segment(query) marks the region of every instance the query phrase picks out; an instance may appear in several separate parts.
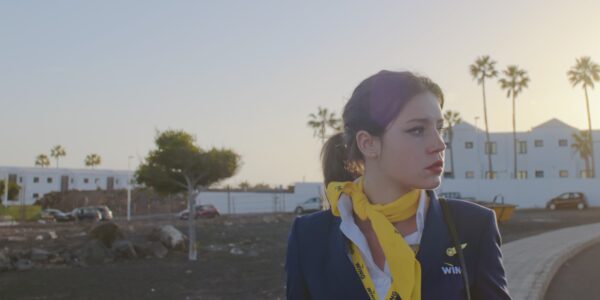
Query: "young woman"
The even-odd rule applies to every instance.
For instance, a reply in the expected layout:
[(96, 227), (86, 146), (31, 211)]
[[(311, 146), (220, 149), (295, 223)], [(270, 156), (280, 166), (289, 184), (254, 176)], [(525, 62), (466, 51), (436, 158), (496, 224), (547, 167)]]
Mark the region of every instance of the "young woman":
[(407, 72), (382, 71), (361, 82), (344, 108), (343, 117), (343, 132), (332, 136), (323, 147), (322, 164), (330, 209), (298, 218), (294, 222), (289, 236), (286, 263), (288, 299), (387, 299), (417, 300), (424, 299), (510, 299), (507, 288), (500, 247), (501, 241), (493, 211), (466, 201), (438, 199), (433, 190), (440, 185), (443, 168), (445, 144), (441, 135), (443, 96), (441, 89), (429, 79)]

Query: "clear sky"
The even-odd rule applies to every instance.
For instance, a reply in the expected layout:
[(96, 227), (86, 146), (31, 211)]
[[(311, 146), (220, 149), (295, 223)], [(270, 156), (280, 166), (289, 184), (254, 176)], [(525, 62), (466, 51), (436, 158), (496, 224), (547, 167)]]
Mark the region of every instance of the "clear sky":
[[(195, 135), (200, 147), (230, 147), (242, 156), (243, 164), (239, 173), (227, 182), (234, 184), (244, 181), (286, 185), (298, 181), (320, 181), (319, 151), (320, 142), (306, 125), (308, 114), (323, 106), (339, 113), (355, 86), (364, 78), (382, 69), (415, 71), (429, 76), (441, 85), (447, 97), (446, 109), (458, 111), (466, 122), (483, 124), (481, 89), (469, 76), (468, 67), (478, 55), (489, 54), (503, 69), (509, 64), (516, 64), (527, 70), (531, 78), (530, 87), (517, 100), (517, 130), (526, 130), (554, 117), (579, 128), (587, 128), (583, 91), (568, 84), (566, 73), (578, 56), (587, 55), (600, 64), (600, 0), (559, 1), (479, 1), (393, 1), (177, 1), (3, 1), (0, 7), (0, 165), (33, 166), (35, 155), (49, 152), (52, 145), (61, 144), (68, 151), (60, 166), (81, 168), (86, 154), (99, 153), (103, 160), (102, 168), (127, 169), (128, 156), (133, 155), (132, 168), (152, 149), (156, 130), (183, 129)], [(489, 83), (488, 90), (490, 130), (511, 131), (511, 104), (496, 83)], [(600, 90), (590, 92), (593, 128), (600, 128)]]

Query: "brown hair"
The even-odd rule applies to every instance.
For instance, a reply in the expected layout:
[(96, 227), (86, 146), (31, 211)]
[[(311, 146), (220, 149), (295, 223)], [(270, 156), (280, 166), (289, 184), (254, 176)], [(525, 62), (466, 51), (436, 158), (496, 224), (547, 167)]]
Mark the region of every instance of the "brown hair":
[(324, 145), (321, 154), (323, 172), (325, 185), (333, 181), (351, 181), (359, 177), (362, 173), (364, 158), (357, 146), (355, 137), (358, 131), (363, 130), (374, 136), (382, 136), (389, 124), (399, 115), (407, 102), (417, 95), (426, 92), (430, 92), (436, 96), (443, 108), (444, 97), (441, 88), (429, 78), (417, 75), (410, 72), (395, 72), (383, 70), (362, 81), (356, 88), (346, 104), (342, 115), (343, 123), (343, 131), (330, 137)]

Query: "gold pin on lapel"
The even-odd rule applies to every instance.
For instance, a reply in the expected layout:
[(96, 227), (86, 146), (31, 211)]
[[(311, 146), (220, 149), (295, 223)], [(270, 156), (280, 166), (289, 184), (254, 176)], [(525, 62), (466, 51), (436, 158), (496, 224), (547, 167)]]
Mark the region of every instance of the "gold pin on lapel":
[[(446, 249), (446, 255), (450, 257), (451, 257), (457, 254), (455, 247), (451, 247)], [(463, 243), (461, 246), (462, 250), (463, 248), (464, 250), (467, 245), (467, 243)]]

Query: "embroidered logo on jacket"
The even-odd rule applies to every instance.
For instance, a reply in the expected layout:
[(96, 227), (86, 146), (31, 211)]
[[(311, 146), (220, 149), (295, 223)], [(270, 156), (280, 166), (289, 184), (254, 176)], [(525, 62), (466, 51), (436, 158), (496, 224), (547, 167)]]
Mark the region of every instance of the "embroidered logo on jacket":
[(445, 263), (445, 266), (442, 266), (441, 269), (444, 275), (460, 275), (461, 273), (461, 267), (459, 266), (455, 266), (449, 263)]
[[(446, 255), (450, 257), (451, 257), (457, 254), (455, 247), (451, 247), (446, 249)], [(462, 249), (465, 249), (467, 245), (467, 243), (463, 243), (461, 246)]]

